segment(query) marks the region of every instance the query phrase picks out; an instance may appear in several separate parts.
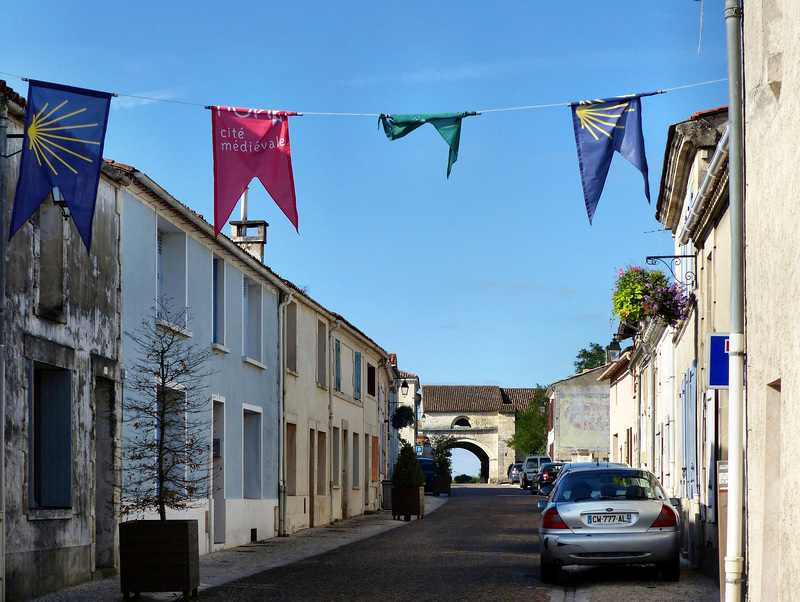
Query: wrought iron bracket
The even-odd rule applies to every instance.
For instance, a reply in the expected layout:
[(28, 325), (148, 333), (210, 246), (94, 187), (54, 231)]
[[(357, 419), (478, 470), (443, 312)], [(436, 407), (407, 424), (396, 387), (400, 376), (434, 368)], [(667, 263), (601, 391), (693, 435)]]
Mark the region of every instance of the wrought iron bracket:
[[(668, 269), (673, 279), (683, 286), (692, 287), (696, 281), (696, 255), (677, 255), (649, 256), (644, 259), (647, 265), (656, 266), (660, 261)], [(676, 277), (675, 269), (681, 266), (683, 260), (691, 260), (686, 270), (681, 270), (681, 278)]]

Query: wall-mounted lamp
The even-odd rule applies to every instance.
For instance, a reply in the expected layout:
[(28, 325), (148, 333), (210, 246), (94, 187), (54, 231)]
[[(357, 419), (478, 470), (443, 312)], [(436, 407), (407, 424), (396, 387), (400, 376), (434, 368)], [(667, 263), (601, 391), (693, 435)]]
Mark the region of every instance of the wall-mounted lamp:
[(546, 412), (547, 406), (547, 402), (545, 401), (541, 401), (539, 405), (539, 409), (540, 413), (544, 414)]
[(404, 379), (401, 385), (400, 390), (403, 396), (407, 395), (409, 391), (409, 386), (407, 380)]
[(63, 216), (66, 219), (70, 217), (70, 211), (66, 201), (61, 193), (60, 189), (57, 187), (55, 187), (52, 192), (53, 202), (54, 205), (60, 208)]
[(615, 334), (612, 339), (610, 343), (606, 348), (606, 363), (610, 363), (617, 360), (621, 352), (621, 347), (617, 339), (617, 335)]

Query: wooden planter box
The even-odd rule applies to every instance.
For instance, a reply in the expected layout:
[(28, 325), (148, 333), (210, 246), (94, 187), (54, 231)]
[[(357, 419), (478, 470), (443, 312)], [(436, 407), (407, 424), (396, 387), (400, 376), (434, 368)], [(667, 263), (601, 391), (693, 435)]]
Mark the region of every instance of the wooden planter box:
[(451, 491), (451, 483), (452, 479), (450, 475), (444, 476), (438, 475), (434, 475), (432, 484), (433, 490), (433, 494), (438, 495), (445, 494), (449, 496)]
[(140, 520), (120, 523), (119, 527), (120, 567), (120, 584), (124, 599), (128, 599), (131, 592), (136, 598), (140, 592), (182, 592), (184, 601), (191, 595), (196, 598), (200, 580), (199, 574), (198, 524), (196, 520)]
[(416, 515), (418, 519), (424, 518), (424, 487), (392, 487), (392, 505), (392, 515), (394, 519), (399, 519), (402, 515), (406, 521), (410, 521), (412, 515)]

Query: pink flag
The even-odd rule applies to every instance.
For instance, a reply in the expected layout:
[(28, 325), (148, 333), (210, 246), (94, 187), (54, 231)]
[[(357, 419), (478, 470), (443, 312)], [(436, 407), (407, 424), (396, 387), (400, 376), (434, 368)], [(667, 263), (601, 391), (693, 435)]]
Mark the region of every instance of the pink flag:
[(298, 230), (296, 200), (292, 170), (287, 117), (297, 113), (281, 112), (213, 106), (212, 113), (214, 168), (214, 225), (216, 238), (230, 216), (237, 202), (253, 178), (257, 177), (273, 199)]

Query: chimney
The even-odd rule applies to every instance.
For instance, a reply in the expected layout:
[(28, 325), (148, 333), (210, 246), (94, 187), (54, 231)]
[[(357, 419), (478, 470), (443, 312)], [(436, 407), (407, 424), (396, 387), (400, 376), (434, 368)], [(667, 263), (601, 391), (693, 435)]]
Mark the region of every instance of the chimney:
[[(266, 231), (269, 224), (265, 221), (261, 220), (242, 220), (238, 221), (231, 221), (232, 231), (232, 240), (245, 251), (263, 264), (264, 259), (264, 247), (266, 243), (267, 237)], [(254, 235), (248, 235), (248, 229), (255, 229)]]
[[(247, 220), (247, 211), (248, 189), (245, 189), (240, 200), (241, 220), (228, 222), (232, 225), (232, 240), (245, 251), (262, 263), (264, 262), (264, 247), (266, 243), (266, 230), (269, 224), (265, 221), (261, 220)], [(255, 235), (248, 235), (248, 229), (255, 229)]]

